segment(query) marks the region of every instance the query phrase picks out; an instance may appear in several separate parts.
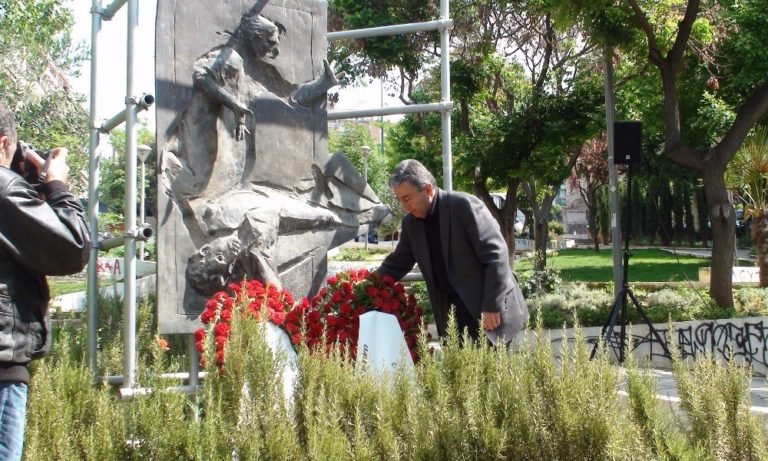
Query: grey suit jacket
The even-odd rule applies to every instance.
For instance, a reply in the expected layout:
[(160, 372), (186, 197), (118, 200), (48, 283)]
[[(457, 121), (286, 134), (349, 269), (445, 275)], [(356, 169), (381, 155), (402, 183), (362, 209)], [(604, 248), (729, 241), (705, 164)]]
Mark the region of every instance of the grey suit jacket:
[[(497, 222), (483, 203), (477, 197), (461, 192), (447, 192), (437, 188), (442, 247), (450, 283), (474, 317), (479, 319), (481, 312), (501, 312), (501, 326), (485, 333), (493, 343), (501, 338), (505, 342), (510, 341), (528, 322), (528, 310), (519, 287), (509, 265), (508, 250)], [(446, 332), (450, 302), (446, 293), (436, 289), (427, 242), (428, 237), (423, 220), (418, 219), (409, 214), (402, 220), (402, 229), (397, 247), (383, 262), (378, 271), (399, 280), (418, 264), (428, 287), (438, 330), (441, 336)]]

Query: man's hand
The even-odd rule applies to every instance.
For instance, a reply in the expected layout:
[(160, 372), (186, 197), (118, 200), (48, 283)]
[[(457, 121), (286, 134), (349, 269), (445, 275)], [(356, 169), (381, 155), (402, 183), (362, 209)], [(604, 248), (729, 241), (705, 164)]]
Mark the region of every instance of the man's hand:
[(68, 151), (65, 147), (51, 150), (49, 157), (45, 160), (36, 153), (28, 148), (25, 153), (25, 160), (33, 165), (38, 172), (42, 183), (48, 183), (57, 179), (67, 185), (68, 181), (69, 168), (66, 162), (66, 158)]
[(500, 325), (501, 317), (499, 312), (481, 312), (481, 322), (484, 329), (488, 330), (492, 330), (496, 328)]

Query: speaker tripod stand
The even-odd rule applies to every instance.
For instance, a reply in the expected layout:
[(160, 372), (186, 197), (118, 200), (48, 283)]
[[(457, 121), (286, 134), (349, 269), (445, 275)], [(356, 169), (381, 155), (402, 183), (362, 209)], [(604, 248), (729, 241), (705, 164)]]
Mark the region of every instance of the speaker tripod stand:
[[(600, 335), (607, 345), (612, 343), (617, 317), (620, 321), (619, 348), (619, 362), (623, 364), (627, 345), (626, 338), (627, 304), (628, 299), (632, 301), (633, 306), (640, 315), (649, 329), (649, 333), (653, 334), (667, 357), (671, 359), (671, 354), (663, 338), (652, 324), (628, 283), (629, 259), (631, 255), (630, 250), (631, 222), (631, 176), (632, 166), (627, 163), (627, 196), (625, 206), (625, 220), (626, 224), (625, 237), (625, 246), (623, 255), (622, 278), (622, 287), (616, 296), (609, 314), (608, 318), (602, 328)], [(591, 352), (590, 359), (594, 358), (600, 343), (599, 337)]]

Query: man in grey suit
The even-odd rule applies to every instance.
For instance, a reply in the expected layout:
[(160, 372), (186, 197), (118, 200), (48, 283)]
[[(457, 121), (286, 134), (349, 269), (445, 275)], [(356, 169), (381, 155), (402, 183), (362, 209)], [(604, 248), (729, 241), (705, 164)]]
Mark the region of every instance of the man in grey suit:
[(411, 159), (400, 162), (390, 176), (389, 185), (407, 213), (402, 222), (402, 229), (397, 247), (383, 262), (376, 272), (383, 276), (388, 275), (399, 281), (417, 262), (427, 284), (438, 332), (441, 337), (446, 335), (449, 311), (454, 305), (457, 323), (461, 332), (467, 327), (470, 336), (477, 339), (481, 324), (488, 339), (495, 344), (498, 340), (507, 345), (518, 332), (523, 329), (528, 319), (528, 311), (520, 289), (510, 267), (507, 247), (497, 223), (483, 203), (474, 196), (460, 192), (447, 192), (437, 187), (433, 176), (420, 162)]

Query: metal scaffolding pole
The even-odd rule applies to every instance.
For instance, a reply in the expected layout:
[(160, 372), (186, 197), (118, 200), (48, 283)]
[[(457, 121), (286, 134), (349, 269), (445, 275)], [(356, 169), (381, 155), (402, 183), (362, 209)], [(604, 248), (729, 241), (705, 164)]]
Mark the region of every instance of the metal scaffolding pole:
[[(442, 136), (443, 183), (443, 189), (447, 191), (452, 191), (452, 148), (451, 125), (451, 114), (448, 110), (441, 113)], [(440, 30), (441, 46), (441, 103), (447, 104), (451, 103), (450, 88), (450, 29), (444, 28)], [(449, 20), (449, 0), (441, 0), (440, 12), (442, 20)]]
[(93, 0), (92, 7), (91, 54), (90, 109), (89, 128), (90, 132), (89, 149), (89, 166), (88, 217), (91, 245), (87, 270), (87, 314), (88, 336), (87, 347), (89, 364), (94, 377), (97, 369), (97, 350), (98, 314), (97, 307), (98, 279), (96, 270), (98, 254), (98, 222), (99, 204), (98, 189), (100, 170), (100, 159), (98, 153), (100, 131), (96, 125), (97, 115), (97, 82), (98, 34), (101, 28), (101, 0)]
[(454, 26), (449, 13), (449, 0), (441, 0), (440, 7), (440, 19), (434, 21), (377, 27), (338, 32), (331, 32), (327, 34), (328, 41), (367, 38), (390, 35), (436, 30), (440, 30), (441, 46), (441, 99), (440, 103), (406, 105), (406, 106), (330, 112), (327, 115), (328, 120), (334, 120), (400, 114), (430, 112), (441, 112), (443, 172), (443, 188), (448, 191), (452, 190), (452, 155), (451, 132), (451, 112), (453, 108), (450, 95), (450, 29)]
[(124, 285), (123, 304), (124, 336), (124, 374), (123, 388), (136, 388), (136, 237), (133, 231), (136, 227), (137, 157), (137, 131), (136, 127), (138, 102), (134, 95), (134, 53), (135, 35), (138, 23), (138, 0), (128, 0), (126, 80), (126, 110), (127, 114), (125, 138), (126, 144), (125, 187), (125, 222), (126, 240), (124, 262)]
[(451, 101), (437, 103), (417, 104), (390, 107), (386, 107), (340, 111), (329, 112), (327, 115), (328, 120), (333, 120), (357, 118), (377, 116), (414, 113), (437, 112), (449, 112), (454, 108)]
[[(612, 56), (613, 52), (612, 48), (607, 46), (604, 51), (604, 91), (606, 122), (606, 131), (608, 155), (609, 179), (609, 202), (611, 218), (611, 232), (612, 236), (614, 293), (616, 297), (623, 288), (623, 265), (621, 245), (622, 241), (621, 226), (621, 218), (619, 202), (618, 175), (615, 162), (614, 135), (615, 104), (614, 97)], [(598, 231), (593, 228), (593, 232)]]

